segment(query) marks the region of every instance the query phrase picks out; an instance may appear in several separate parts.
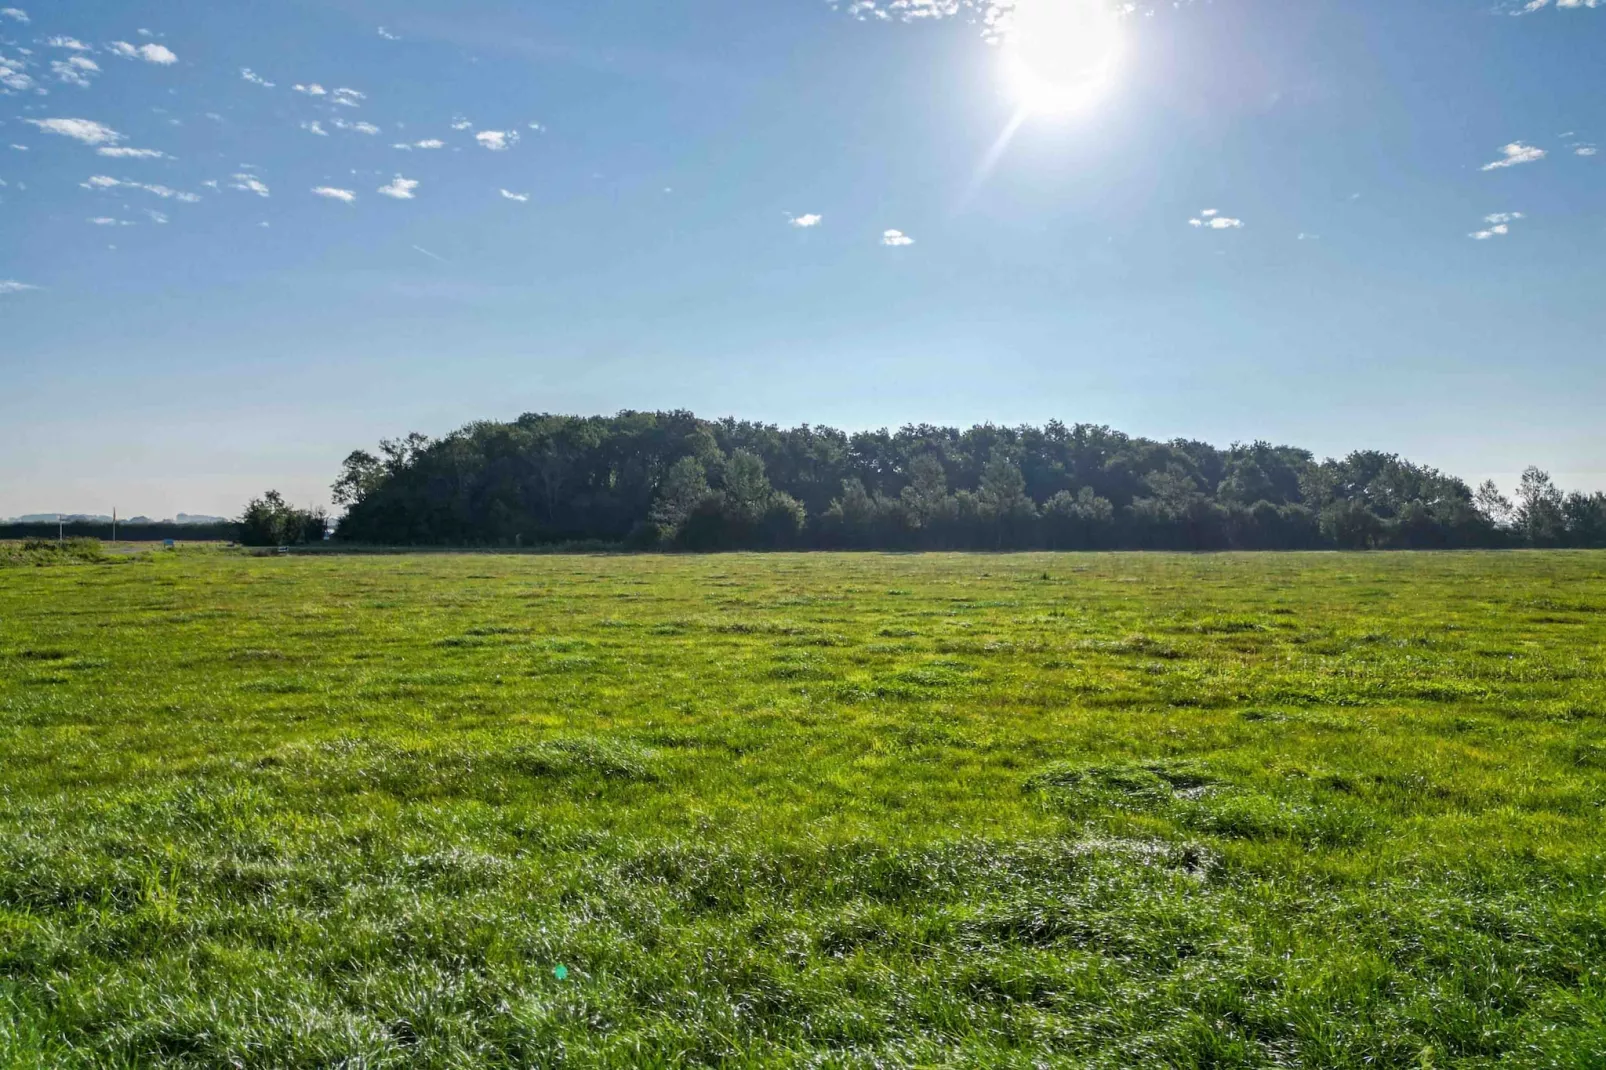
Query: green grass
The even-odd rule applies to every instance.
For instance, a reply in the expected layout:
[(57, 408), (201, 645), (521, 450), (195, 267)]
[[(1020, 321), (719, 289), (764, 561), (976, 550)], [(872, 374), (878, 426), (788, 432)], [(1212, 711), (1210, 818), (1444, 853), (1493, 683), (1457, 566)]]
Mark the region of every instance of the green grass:
[(1603, 1067), (1606, 1054), (1606, 554), (1170, 556), (252, 557), (184, 551), (119, 563), (0, 569), (0, 1066), (205, 1067), (742, 1066)]
[(64, 539), (32, 539), (20, 541), (0, 541), (0, 568), (23, 566), (46, 566), (64, 564), (98, 563), (107, 560), (100, 540), (81, 538)]

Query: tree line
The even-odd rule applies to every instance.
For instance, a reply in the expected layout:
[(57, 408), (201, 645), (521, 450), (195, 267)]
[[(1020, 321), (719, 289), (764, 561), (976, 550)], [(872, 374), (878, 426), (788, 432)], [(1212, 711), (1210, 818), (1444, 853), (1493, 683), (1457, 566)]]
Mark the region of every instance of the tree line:
[[(476, 422), (438, 440), (415, 434), (350, 454), (333, 489), (340, 540), (393, 545), (505, 546), (584, 542), (690, 551), (751, 548), (959, 550), (1048, 549), (1343, 549), (1606, 546), (1606, 494), (1564, 493), (1538, 468), (1525, 471), (1513, 501), (1490, 481), (1475, 490), (1459, 479), (1388, 453), (1369, 451), (1319, 461), (1307, 450), (1258, 442), (1221, 448), (1193, 440), (1156, 441), (1089, 424), (958, 428), (918, 425), (856, 433), (806, 425), (788, 429), (750, 421), (701, 419), (690, 412), (626, 412), (610, 417), (527, 414), (511, 422)], [(292, 509), (276, 496), (254, 515), (307, 535), (323, 517)]]

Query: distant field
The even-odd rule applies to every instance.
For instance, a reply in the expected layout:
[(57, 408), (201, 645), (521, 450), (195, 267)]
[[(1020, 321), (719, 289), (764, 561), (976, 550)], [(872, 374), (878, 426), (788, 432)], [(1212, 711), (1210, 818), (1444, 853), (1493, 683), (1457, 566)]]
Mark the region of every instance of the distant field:
[(0, 568), (0, 1066), (215, 1067), (737, 1066), (1606, 1067), (1606, 553), (1170, 556), (441, 556), (262, 558), (198, 550), (112, 563)]

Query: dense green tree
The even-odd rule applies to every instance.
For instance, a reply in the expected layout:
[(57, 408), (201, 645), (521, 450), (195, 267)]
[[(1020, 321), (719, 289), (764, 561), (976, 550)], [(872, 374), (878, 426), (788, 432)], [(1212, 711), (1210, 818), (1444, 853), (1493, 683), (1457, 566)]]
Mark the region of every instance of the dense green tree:
[(702, 549), (791, 545), (870, 548), (977, 549), (1125, 547), (1167, 549), (1589, 545), (1598, 540), (1595, 498), (1562, 496), (1542, 473), (1528, 477), (1514, 507), (1490, 484), (1473, 493), (1464, 482), (1391, 454), (1368, 450), (1320, 463), (1308, 451), (1261, 442), (1221, 449), (1193, 440), (1153, 441), (1090, 424), (1013, 427), (985, 424), (962, 429), (923, 424), (853, 433), (807, 425), (790, 429), (735, 419), (708, 421), (684, 412), (626, 412), (608, 418), (529, 413), (510, 423), (478, 422), (436, 441), (417, 434), (349, 454), (334, 486), (342, 539), (384, 543), (483, 545), (577, 541)]
[(1530, 546), (1555, 546), (1563, 543), (1567, 528), (1564, 510), (1565, 499), (1563, 494), (1554, 484), (1549, 474), (1531, 465), (1522, 474), (1517, 496), (1515, 523)]
[(254, 547), (295, 545), (324, 540), (329, 527), (329, 517), (322, 508), (300, 509), (288, 504), (277, 490), (269, 490), (264, 495), (249, 502), (238, 522), (241, 544)]
[(1575, 547), (1588, 548), (1606, 547), (1606, 494), (1598, 492), (1590, 496), (1575, 492), (1566, 497), (1562, 507), (1566, 528), (1568, 544)]
[(711, 494), (703, 459), (693, 455), (681, 458), (672, 465), (661, 484), (648, 519), (655, 528), (656, 540), (673, 541), (679, 534), (686, 521), (701, 502)]

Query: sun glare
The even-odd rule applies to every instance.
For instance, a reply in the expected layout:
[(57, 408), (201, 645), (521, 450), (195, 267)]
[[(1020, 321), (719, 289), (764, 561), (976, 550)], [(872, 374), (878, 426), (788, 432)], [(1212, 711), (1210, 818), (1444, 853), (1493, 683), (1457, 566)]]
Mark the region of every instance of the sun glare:
[(1109, 0), (1018, 0), (1012, 15), (1003, 57), (1012, 89), (1023, 109), (1036, 114), (1060, 114), (1087, 108), (1105, 92), (1119, 62), (1122, 49), (1121, 23)]

